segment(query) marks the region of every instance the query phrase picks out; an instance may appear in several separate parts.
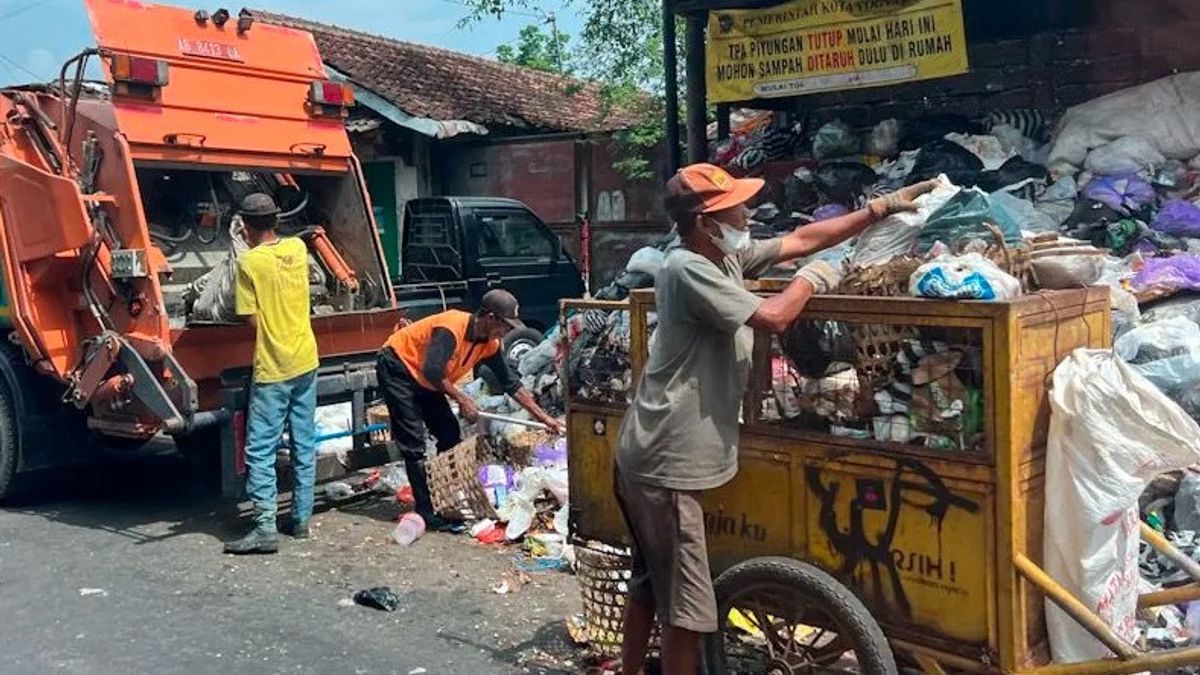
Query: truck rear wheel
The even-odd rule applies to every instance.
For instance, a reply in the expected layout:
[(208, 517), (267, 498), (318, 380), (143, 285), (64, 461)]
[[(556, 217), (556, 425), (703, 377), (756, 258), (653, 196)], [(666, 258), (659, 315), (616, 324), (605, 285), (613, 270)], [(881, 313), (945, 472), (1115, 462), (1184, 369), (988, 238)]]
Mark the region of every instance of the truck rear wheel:
[(865, 675), (896, 675), (897, 668), (894, 656), (880, 627), (860, 601), (849, 589), (815, 566), (789, 558), (766, 557), (748, 560), (729, 569), (715, 581), (719, 622), (717, 634), (706, 645), (705, 661), (708, 674), (735, 675), (757, 673), (788, 675), (793, 673), (856, 672)]
[(511, 367), (515, 370), (521, 358), (532, 349), (537, 347), (544, 339), (544, 335), (538, 330), (527, 327), (510, 331), (503, 340), (503, 348), (505, 357)]
[(20, 496), (22, 486), (16, 471), (18, 463), (19, 441), (16, 412), (11, 390), (4, 378), (0, 376), (0, 502), (6, 502)]

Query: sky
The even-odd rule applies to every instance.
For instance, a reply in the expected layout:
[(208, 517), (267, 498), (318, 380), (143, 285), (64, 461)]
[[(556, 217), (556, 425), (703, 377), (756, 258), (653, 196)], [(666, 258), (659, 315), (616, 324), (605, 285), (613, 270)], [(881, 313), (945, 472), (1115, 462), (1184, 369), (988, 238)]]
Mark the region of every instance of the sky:
[[(521, 28), (530, 23), (541, 23), (534, 10), (521, 10), (522, 15), (507, 14), (503, 20), (487, 19), (468, 28), (460, 28), (456, 25), (468, 10), (456, 0), (255, 0), (248, 6), (400, 39), (493, 58), (497, 46), (515, 41)], [(49, 80), (56, 76), (64, 61), (94, 43), (82, 0), (0, 0), (0, 85)], [(559, 30), (575, 36), (579, 33), (582, 21), (578, 14), (562, 6), (562, 0), (546, 0), (539, 5), (542, 12), (554, 11)], [(212, 12), (223, 5), (197, 5), (159, 0), (160, 4), (173, 4)], [(242, 5), (224, 5), (235, 16)]]

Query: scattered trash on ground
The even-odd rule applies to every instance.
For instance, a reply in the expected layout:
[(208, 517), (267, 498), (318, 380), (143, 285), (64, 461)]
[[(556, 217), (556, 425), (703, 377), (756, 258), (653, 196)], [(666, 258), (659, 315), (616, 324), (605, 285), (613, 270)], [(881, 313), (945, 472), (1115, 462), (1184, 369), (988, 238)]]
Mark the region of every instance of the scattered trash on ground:
[(393, 612), (399, 607), (400, 599), (390, 588), (386, 587), (377, 587), (358, 591), (353, 597), (354, 602), (363, 606), (378, 609), (389, 612)]
[(501, 582), (492, 588), (494, 593), (504, 595), (518, 592), (531, 581), (530, 577), (522, 571), (515, 569), (509, 569), (502, 574)]

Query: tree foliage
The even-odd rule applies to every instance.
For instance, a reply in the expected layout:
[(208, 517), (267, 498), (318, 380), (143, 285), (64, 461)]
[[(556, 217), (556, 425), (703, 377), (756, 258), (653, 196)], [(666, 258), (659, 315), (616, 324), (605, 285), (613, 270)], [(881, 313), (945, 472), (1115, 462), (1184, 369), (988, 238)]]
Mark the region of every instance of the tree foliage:
[[(631, 178), (649, 178), (654, 176), (652, 164), (648, 158), (648, 151), (662, 143), (665, 137), (665, 108), (663, 94), (663, 45), (661, 0), (562, 0), (562, 7), (578, 10), (584, 19), (583, 31), (563, 61), (574, 64), (573, 74), (602, 84), (606, 110), (633, 111), (635, 124), (617, 134), (619, 150), (615, 167)], [(540, 9), (541, 3), (531, 0), (462, 0), (469, 10), (464, 23), (471, 23), (492, 17), (499, 18), (507, 11)], [(513, 58), (520, 58), (521, 46), (527, 42), (531, 48), (531, 58), (543, 53), (552, 40), (543, 34), (547, 41), (535, 40), (533, 31), (543, 32), (534, 25), (524, 29)], [(531, 28), (530, 39), (524, 37)]]
[(573, 75), (576, 71), (573, 55), (570, 49), (570, 35), (555, 31), (543, 31), (537, 24), (530, 24), (521, 29), (516, 45), (506, 44), (497, 47), (496, 55), (499, 62), (569, 75)]

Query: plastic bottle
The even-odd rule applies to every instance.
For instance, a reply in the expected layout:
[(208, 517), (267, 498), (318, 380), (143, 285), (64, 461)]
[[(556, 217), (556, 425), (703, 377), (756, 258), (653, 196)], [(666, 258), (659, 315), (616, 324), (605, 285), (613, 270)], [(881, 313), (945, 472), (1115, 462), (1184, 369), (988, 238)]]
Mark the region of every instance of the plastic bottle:
[(415, 513), (410, 512), (403, 515), (391, 534), (395, 542), (403, 546), (409, 546), (419, 539), (424, 534), (426, 527), (425, 522), (421, 516)]

